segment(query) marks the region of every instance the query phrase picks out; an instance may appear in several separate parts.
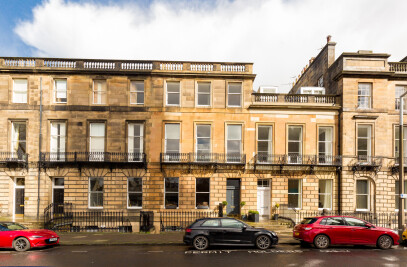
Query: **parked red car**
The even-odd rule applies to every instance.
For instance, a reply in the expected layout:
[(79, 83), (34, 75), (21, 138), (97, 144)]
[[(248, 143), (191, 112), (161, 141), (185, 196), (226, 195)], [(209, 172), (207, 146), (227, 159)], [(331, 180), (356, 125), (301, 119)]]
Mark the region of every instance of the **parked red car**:
[(59, 245), (59, 236), (55, 232), (48, 230), (38, 229), (40, 230), (31, 230), (17, 223), (11, 222), (0, 222), (0, 248), (13, 248), (17, 251), (26, 251), (33, 247), (41, 247)]
[(344, 245), (375, 245), (382, 249), (388, 249), (395, 245), (399, 245), (399, 236), (395, 230), (375, 226), (367, 222), (354, 217), (344, 216), (321, 216), (319, 217), (314, 217), (306, 218), (299, 224), (294, 227), (293, 233), (293, 237), (303, 243), (314, 244), (315, 248), (323, 249), (333, 245), (341, 244)]

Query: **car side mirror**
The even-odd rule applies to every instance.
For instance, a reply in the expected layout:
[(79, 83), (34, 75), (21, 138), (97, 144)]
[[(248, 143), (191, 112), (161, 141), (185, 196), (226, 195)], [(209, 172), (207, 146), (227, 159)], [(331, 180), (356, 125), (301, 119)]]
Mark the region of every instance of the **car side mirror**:
[(374, 227), (373, 226), (372, 224), (367, 224), (369, 223), (365, 224), (365, 227), (370, 228)]
[(242, 229), (244, 232), (247, 228), (247, 226), (245, 225), (244, 226), (243, 224)]

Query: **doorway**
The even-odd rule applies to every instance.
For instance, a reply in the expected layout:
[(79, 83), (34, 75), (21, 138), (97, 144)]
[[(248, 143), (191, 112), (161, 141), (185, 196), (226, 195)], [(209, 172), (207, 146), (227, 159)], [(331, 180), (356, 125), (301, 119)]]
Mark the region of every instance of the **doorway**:
[(52, 191), (53, 197), (53, 201), (54, 213), (63, 213), (64, 211), (64, 178), (53, 178), (53, 193)]
[(259, 215), (262, 217), (269, 217), (270, 215), (270, 180), (268, 179), (260, 179), (258, 180), (257, 191), (257, 210), (259, 211)]
[(24, 215), (24, 210), (25, 190), (25, 178), (15, 178), (15, 190), (14, 195), (15, 201), (14, 199), (15, 207), (15, 212), (14, 210), (15, 215)]
[(239, 215), (240, 213), (240, 179), (227, 179), (227, 192), (226, 200), (228, 203), (226, 210), (227, 215)]

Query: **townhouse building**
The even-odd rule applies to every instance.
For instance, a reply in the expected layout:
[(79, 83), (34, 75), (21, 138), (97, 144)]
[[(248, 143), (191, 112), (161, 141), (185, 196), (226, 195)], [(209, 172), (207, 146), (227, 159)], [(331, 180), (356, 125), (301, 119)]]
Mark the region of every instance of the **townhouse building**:
[[(343, 158), (343, 166), (338, 178), (338, 208), (343, 211), (378, 212), (395, 212), (398, 208), (399, 174), (398, 176), (399, 136), (398, 128), (399, 121), (400, 95), (407, 90), (407, 62), (405, 58), (399, 62), (388, 62), (389, 54), (361, 50), (355, 53), (343, 53), (335, 60), (335, 44), (328, 39), (328, 43), (317, 56), (310, 61), (310, 65), (304, 69), (289, 93), (294, 94), (300, 92), (301, 88), (309, 86), (322, 86), (326, 88), (326, 93), (340, 96), (340, 105), (338, 125), (339, 133), (339, 153)], [(407, 132), (402, 139), (407, 143)], [(407, 152), (403, 151), (407, 157)]]
[(343, 129), (339, 127), (340, 99), (335, 94), (315, 95), (253, 93), (254, 76), (252, 63), (214, 62), (183, 62), (34, 58), (0, 58), (0, 127), (3, 133), (0, 138), (0, 211), (2, 218), (21, 220), (42, 218), (44, 207), (69, 201), (77, 211), (123, 211), (129, 215), (136, 215), (141, 211), (180, 210), (216, 210), (221, 202), (227, 201), (226, 213), (230, 215), (244, 214), (249, 210), (258, 210), (262, 216), (269, 217), (275, 210), (275, 204), (281, 204), (282, 208), (293, 208), (305, 210), (337, 209), (340, 191), (338, 176), (341, 172), (342, 160), (340, 154)]

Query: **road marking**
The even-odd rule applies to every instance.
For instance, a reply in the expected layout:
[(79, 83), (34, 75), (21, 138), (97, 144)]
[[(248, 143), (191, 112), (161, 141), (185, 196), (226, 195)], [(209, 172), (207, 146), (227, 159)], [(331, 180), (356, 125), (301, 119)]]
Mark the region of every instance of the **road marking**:
[(188, 250), (190, 251), (185, 251), (185, 254), (229, 254), (233, 252), (242, 252), (252, 254), (252, 253), (257, 254), (264, 254), (283, 253), (287, 254), (294, 253), (303, 253), (303, 251), (299, 250), (247, 250), (208, 250), (202, 251), (192, 250)]
[(350, 253), (350, 250), (320, 250), (320, 252), (329, 253)]

